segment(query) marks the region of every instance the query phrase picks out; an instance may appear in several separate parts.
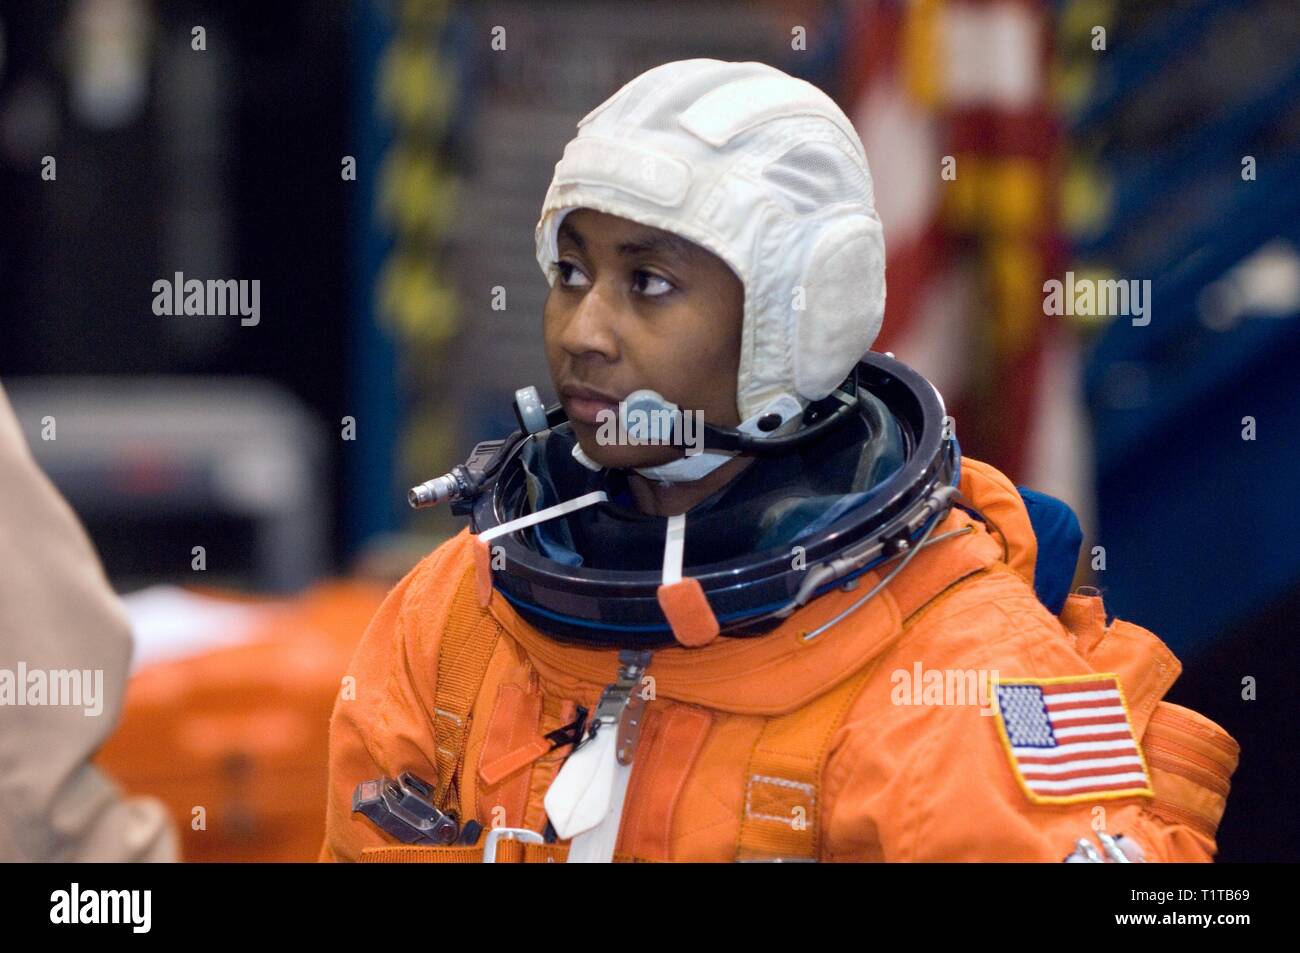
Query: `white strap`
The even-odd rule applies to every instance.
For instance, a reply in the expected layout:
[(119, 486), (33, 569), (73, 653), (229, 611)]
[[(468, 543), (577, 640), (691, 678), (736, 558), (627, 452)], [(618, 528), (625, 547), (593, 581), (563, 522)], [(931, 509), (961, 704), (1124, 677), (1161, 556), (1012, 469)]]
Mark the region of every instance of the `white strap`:
[(571, 840), (567, 863), (610, 863), (613, 859), (633, 765), (619, 763), (616, 750), (617, 726), (605, 727), (567, 759), (545, 795), (544, 802), (548, 816), (560, 840)]
[(662, 576), (663, 585), (671, 585), (681, 580), (685, 534), (685, 513), (668, 517), (666, 531)]
[(567, 759), (545, 795), (544, 802), (549, 818), (560, 840), (571, 839), (567, 863), (610, 863), (613, 859), (632, 769), (632, 764), (621, 764), (617, 757), (617, 725), (602, 727), (595, 737), (576, 751)]
[(610, 863), (613, 859), (632, 771), (632, 762), (644, 713), (644, 696), (639, 696), (640, 681), (651, 657), (649, 650), (623, 650), (620, 654), (620, 666), (617, 680), (606, 688), (596, 709), (591, 734), (569, 755), (543, 797), (546, 812), (560, 840), (571, 840), (568, 863)]
[(640, 468), (635, 468), (636, 472), (650, 480), (662, 483), (682, 483), (693, 482), (703, 478), (734, 458), (734, 455), (720, 452), (704, 451), (699, 453), (682, 457), (659, 466)]
[(605, 818), (610, 809), (614, 786), (614, 771), (617, 766), (615, 750), (617, 727), (607, 727), (597, 732), (596, 737), (579, 746), (565, 761), (544, 796), (544, 807), (559, 839), (567, 840), (595, 827)]
[(588, 457), (582, 449), (580, 443), (575, 442), (571, 455), (577, 462), (586, 468), (593, 471), (599, 471), (604, 469), (600, 464)]
[(607, 500), (607, 493), (602, 490), (589, 493), (515, 519), (483, 531), (479, 536), (485, 542), (498, 537), (566, 514), (586, 507), (593, 504)]
[(624, 806), (632, 772), (632, 764), (622, 764), (617, 761), (615, 745), (610, 743), (608, 756), (614, 763), (608, 811), (598, 825), (573, 837), (566, 863), (612, 863), (620, 829)]

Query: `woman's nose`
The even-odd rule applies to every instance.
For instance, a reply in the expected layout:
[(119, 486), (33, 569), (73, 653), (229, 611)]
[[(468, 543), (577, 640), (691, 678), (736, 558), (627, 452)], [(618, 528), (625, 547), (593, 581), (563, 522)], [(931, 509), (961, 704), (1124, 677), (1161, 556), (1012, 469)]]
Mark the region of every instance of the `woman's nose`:
[(597, 281), (580, 298), (566, 317), (562, 327), (560, 344), (566, 351), (575, 356), (591, 353), (599, 354), (607, 360), (616, 360), (619, 352), (618, 337), (616, 330), (621, 306), (620, 295), (606, 282)]

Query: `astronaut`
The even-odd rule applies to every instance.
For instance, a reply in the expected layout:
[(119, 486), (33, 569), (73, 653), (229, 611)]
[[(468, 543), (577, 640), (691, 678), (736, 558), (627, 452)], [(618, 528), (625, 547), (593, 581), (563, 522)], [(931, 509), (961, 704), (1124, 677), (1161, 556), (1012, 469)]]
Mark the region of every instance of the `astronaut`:
[[(770, 861), (1210, 861), (1238, 750), (1235, 741), (1203, 716), (1162, 701), (1181, 666), (1155, 634), (1107, 615), (1100, 595), (1068, 592), (1080, 538), (1067, 506), (1018, 489), (996, 469), (963, 455), (937, 390), (902, 362), (870, 350), (885, 310), (884, 245), (863, 145), (842, 111), (819, 89), (765, 64), (695, 59), (664, 64), (638, 76), (581, 120), (557, 167), (536, 228), (537, 259), (550, 285), (542, 334), (558, 406), (519, 392), (517, 432), (479, 445), (464, 465), (411, 491), (415, 503), (449, 502), (471, 525), (424, 559), (389, 595), (364, 636), (349, 671), (356, 689), (333, 709), (325, 860), (453, 862)], [(702, 421), (703, 440), (691, 447), (674, 424), (656, 441), (607, 424), (633, 409)], [(900, 672), (978, 673), (981, 693), (894, 692)]]

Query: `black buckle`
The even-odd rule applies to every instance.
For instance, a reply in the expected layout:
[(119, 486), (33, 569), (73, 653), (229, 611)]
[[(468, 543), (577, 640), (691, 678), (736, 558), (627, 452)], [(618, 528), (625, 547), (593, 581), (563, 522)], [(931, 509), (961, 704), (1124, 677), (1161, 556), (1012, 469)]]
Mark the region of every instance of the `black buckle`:
[(585, 707), (578, 706), (575, 721), (547, 733), (544, 738), (551, 742), (551, 751), (567, 745), (577, 745), (583, 737), (588, 711)]
[(476, 845), (483, 829), (482, 825), (476, 820), (470, 819), (463, 827), (455, 843), (459, 846), (472, 846)]

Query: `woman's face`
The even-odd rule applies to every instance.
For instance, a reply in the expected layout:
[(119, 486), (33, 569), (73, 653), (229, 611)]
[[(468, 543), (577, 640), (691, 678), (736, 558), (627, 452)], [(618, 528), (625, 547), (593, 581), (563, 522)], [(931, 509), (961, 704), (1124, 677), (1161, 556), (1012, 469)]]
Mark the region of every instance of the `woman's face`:
[(743, 284), (722, 260), (701, 247), (665, 231), (589, 209), (578, 209), (566, 215), (558, 233), (557, 275), (544, 309), (544, 339), (551, 377), (585, 454), (602, 466), (618, 468), (656, 466), (684, 455), (682, 446), (619, 446), (599, 439), (601, 411), (617, 412), (617, 403), (633, 391), (648, 387), (686, 411), (701, 411), (703, 423), (735, 427), (739, 422), (735, 399), (743, 312)]

